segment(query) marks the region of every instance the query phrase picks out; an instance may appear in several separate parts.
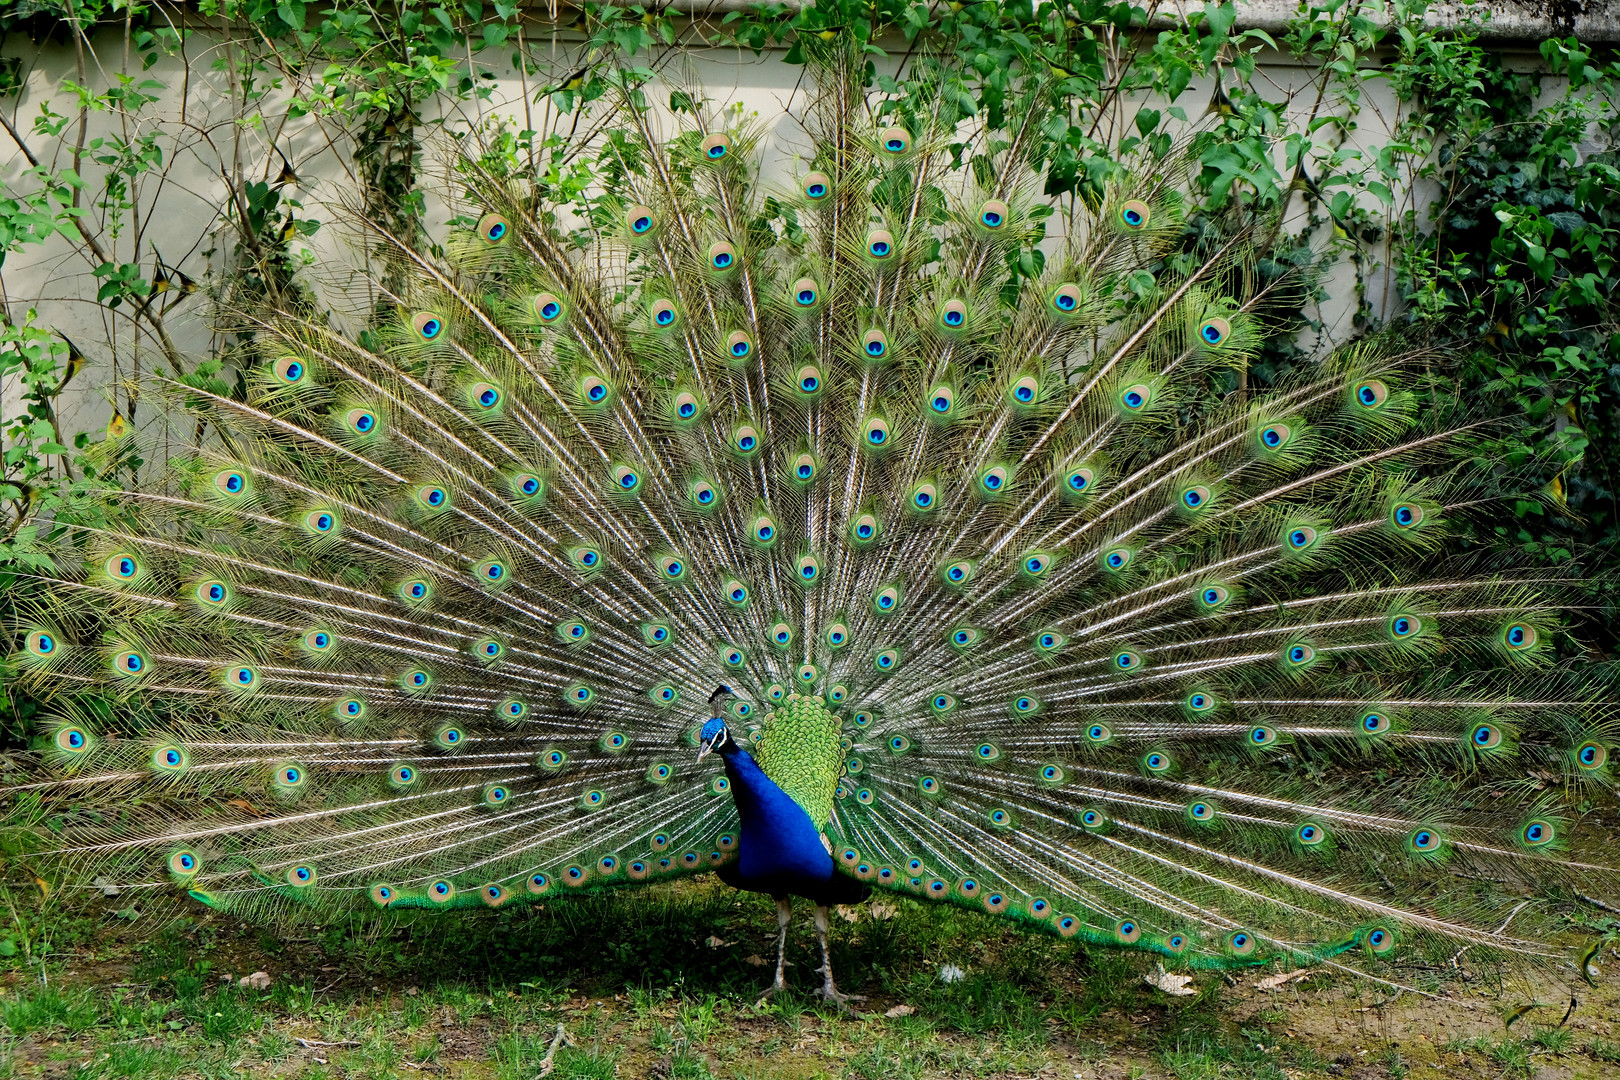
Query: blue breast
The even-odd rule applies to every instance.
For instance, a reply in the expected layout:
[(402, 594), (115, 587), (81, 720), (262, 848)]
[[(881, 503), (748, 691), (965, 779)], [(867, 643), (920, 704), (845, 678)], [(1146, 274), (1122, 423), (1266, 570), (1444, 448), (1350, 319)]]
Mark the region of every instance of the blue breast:
[(722, 878), (740, 888), (777, 894), (789, 893), (815, 897), (824, 890), (815, 887), (827, 883), (834, 875), (834, 863), (808, 813), (765, 774), (750, 754), (739, 749), (723, 756), (740, 818), (740, 858), (731, 873), (722, 873)]

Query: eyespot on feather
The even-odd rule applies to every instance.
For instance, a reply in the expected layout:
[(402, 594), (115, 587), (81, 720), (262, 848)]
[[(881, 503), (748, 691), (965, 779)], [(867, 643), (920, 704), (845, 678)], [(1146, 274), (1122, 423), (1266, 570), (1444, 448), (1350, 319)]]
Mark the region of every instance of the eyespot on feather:
[(1368, 379), (1355, 384), (1352, 393), (1352, 398), (1356, 405), (1367, 411), (1375, 411), (1380, 408), (1388, 401), (1389, 389), (1386, 383), (1378, 379)]
[(961, 299), (949, 299), (939, 309), (937, 322), (939, 326), (948, 331), (955, 331), (964, 328), (968, 322), (969, 312), (967, 303)]
[(898, 249), (893, 236), (888, 230), (874, 229), (867, 233), (865, 243), (865, 252), (869, 258), (880, 261), (888, 260), (897, 254)]
[(193, 590), (193, 596), (206, 610), (218, 610), (224, 608), (232, 598), (230, 587), (225, 581), (218, 579), (211, 579), (198, 583)]
[(739, 262), (736, 248), (731, 243), (724, 241), (719, 241), (712, 244), (707, 250), (708, 265), (710, 270), (721, 273), (728, 272), (736, 268)]
[(1008, 205), (1001, 200), (991, 199), (983, 203), (979, 209), (977, 221), (982, 228), (992, 231), (1000, 230), (1010, 221), (1011, 215)]
[(364, 436), (374, 435), (380, 432), (382, 428), (381, 420), (374, 411), (364, 408), (352, 408), (345, 413), (344, 422), (347, 429), (354, 434)]
[(1576, 747), (1572, 753), (1576, 768), (1583, 773), (1594, 773), (1604, 768), (1609, 755), (1607, 747), (1602, 743), (1595, 740), (1587, 740)]
[(417, 312), (412, 318), (411, 325), (418, 338), (425, 342), (432, 342), (441, 339), (444, 335), (445, 326), (443, 318), (436, 313), (429, 311)]
[(213, 481), (214, 490), (219, 494), (229, 499), (238, 499), (250, 493), (250, 483), (246, 472), (233, 467), (225, 469), (215, 474)]
[(480, 219), (475, 228), (476, 235), (488, 246), (493, 247), (501, 244), (508, 239), (511, 232), (511, 224), (505, 217), (497, 213), (492, 212), (486, 214)]
[(1130, 200), (1121, 204), (1119, 212), (1119, 222), (1127, 229), (1133, 231), (1139, 231), (1148, 225), (1151, 219), (1151, 210), (1147, 204), (1139, 200)]
[(1509, 653), (1517, 653), (1529, 651), (1535, 647), (1539, 640), (1539, 633), (1533, 625), (1523, 622), (1511, 622), (1502, 630), (1500, 640)]
[(308, 381), (309, 365), (303, 358), (295, 356), (284, 356), (275, 361), (271, 368), (275, 377), (280, 383), (290, 386), (303, 384)]
[(1290, 425), (1282, 423), (1275, 423), (1262, 426), (1256, 435), (1261, 451), (1265, 453), (1274, 453), (1280, 451), (1286, 447), (1292, 439), (1293, 431)]
[(890, 347), (887, 336), (882, 330), (873, 328), (864, 334), (862, 340), (862, 352), (867, 361), (875, 361), (884, 359), (888, 356)]
[(790, 298), (796, 307), (802, 310), (813, 308), (818, 302), (820, 298), (819, 287), (815, 279), (808, 277), (801, 277), (794, 282), (789, 291)]
[(652, 209), (644, 205), (638, 204), (630, 207), (625, 214), (625, 222), (630, 232), (633, 237), (641, 237), (649, 235), (656, 229), (658, 222), (657, 216)]
[(1198, 328), (1198, 336), (1201, 342), (1207, 346), (1219, 346), (1225, 343), (1230, 336), (1231, 332), (1230, 324), (1226, 319), (1219, 317), (1213, 317), (1204, 321)]
[(833, 186), (830, 177), (825, 173), (818, 171), (812, 171), (804, 176), (801, 181), (801, 190), (806, 198), (814, 202), (824, 201), (832, 192)]
[(1049, 297), (1049, 306), (1060, 315), (1071, 315), (1080, 310), (1085, 295), (1076, 283), (1063, 283), (1056, 287)]
[(715, 162), (725, 159), (731, 151), (732, 145), (732, 139), (725, 132), (716, 132), (706, 136), (700, 144), (700, 149), (705, 159)]
[(1154, 397), (1152, 387), (1145, 383), (1138, 382), (1130, 384), (1121, 391), (1119, 397), (1119, 402), (1122, 408), (1129, 414), (1134, 414), (1142, 412), (1150, 406)]
[(1422, 506), (1415, 503), (1404, 502), (1395, 504), (1391, 509), (1389, 521), (1391, 525), (1398, 530), (1405, 531), (1415, 529), (1423, 523), (1425, 516), (1425, 512)]
[(911, 148), (911, 135), (905, 128), (897, 126), (891, 126), (883, 129), (879, 134), (878, 141), (880, 149), (885, 153), (896, 156), (904, 153)]
[(41, 659), (52, 659), (63, 654), (66, 650), (63, 639), (52, 631), (44, 629), (33, 629), (25, 634), (23, 647), (26, 654)]
[(559, 322), (565, 316), (565, 309), (562, 302), (555, 294), (548, 292), (541, 292), (533, 298), (531, 306), (537, 320), (543, 325), (553, 325)]
[(677, 320), (677, 310), (673, 302), (667, 299), (659, 299), (650, 304), (648, 309), (650, 321), (654, 328), (660, 330), (668, 329), (674, 326)]
[(1072, 499), (1080, 499), (1090, 494), (1095, 489), (1096, 475), (1095, 470), (1087, 466), (1083, 466), (1069, 470), (1060, 478), (1060, 488), (1065, 497)]

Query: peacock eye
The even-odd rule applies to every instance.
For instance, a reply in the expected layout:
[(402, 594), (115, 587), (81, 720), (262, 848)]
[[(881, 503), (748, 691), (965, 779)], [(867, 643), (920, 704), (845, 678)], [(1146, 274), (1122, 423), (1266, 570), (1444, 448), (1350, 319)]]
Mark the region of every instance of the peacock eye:
[(511, 230), (510, 223), (503, 217), (496, 213), (490, 213), (483, 216), (478, 223), (475, 230), (476, 234), (489, 245), (494, 246), (499, 244), (507, 238)]
[(723, 159), (729, 154), (732, 145), (730, 137), (724, 133), (714, 133), (705, 137), (700, 144), (700, 149), (706, 159), (710, 161), (719, 161)]
[(625, 219), (633, 236), (644, 236), (652, 232), (656, 227), (658, 219), (654, 212), (649, 208), (643, 205), (637, 205), (631, 207), (626, 213)]
[(553, 294), (544, 292), (535, 296), (532, 302), (532, 309), (537, 319), (544, 325), (550, 325), (556, 323), (563, 316), (564, 308), (561, 300)]

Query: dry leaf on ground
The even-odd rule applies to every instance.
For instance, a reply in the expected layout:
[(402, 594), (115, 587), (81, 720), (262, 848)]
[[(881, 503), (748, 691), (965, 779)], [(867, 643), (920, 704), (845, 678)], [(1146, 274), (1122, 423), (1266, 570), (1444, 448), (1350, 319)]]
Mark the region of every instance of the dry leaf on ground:
[(1192, 981), (1192, 977), (1171, 974), (1165, 971), (1161, 964), (1157, 970), (1156, 974), (1145, 975), (1143, 981), (1149, 985), (1173, 996), (1192, 996), (1197, 994), (1197, 990), (1189, 988)]

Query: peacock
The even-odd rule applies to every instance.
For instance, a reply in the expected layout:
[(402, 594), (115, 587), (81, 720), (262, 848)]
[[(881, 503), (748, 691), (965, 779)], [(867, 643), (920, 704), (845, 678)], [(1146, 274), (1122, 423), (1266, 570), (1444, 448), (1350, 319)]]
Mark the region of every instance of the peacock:
[[(842, 1003), (827, 946), (829, 908), (882, 892), (970, 909), (1065, 939), (1141, 952), (1181, 970), (1317, 964), (1404, 986), (1401, 964), (1490, 955), (1515, 968), (1592, 975), (1577, 905), (1615, 887), (1615, 866), (1577, 851), (1575, 803), (1610, 791), (1617, 724), (1613, 675), (1569, 637), (1579, 578), (1509, 561), (1484, 542), (1517, 478), (1478, 450), (1491, 419), (1423, 388), (1432, 353), (1388, 334), (1315, 351), (1262, 384), (1246, 376), (1270, 336), (1272, 302), (1302, 282), (1267, 256), (1278, 222), (1258, 208), (1245, 222), (1194, 220), (1185, 143), (1146, 145), (1075, 198), (1046, 195), (1032, 146), (1056, 99), (1040, 90), (1010, 104), (1008, 135), (964, 169), (951, 110), (869, 88), (857, 48), (810, 41), (809, 150), (773, 179), (759, 121), (693, 94), (664, 116), (627, 75), (590, 196), (466, 143), (453, 150), (444, 193), (458, 213), (442, 243), (419, 242), (355, 214), (378, 302), (353, 326), (285, 290), (220, 311), (242, 349), (225, 381), (161, 370), (141, 382), (142, 402), (164, 415), (169, 461), (149, 482), (108, 491), (111, 524), (58, 524), (52, 567), (18, 590), (14, 679), (44, 704), (37, 750), (7, 791), (13, 829), (70, 884), (206, 905), (252, 921), (493, 909), (704, 874), (777, 901), (779, 991), (794, 897), (814, 906), (824, 998)], [(102, 444), (108, 458), (146, 451), (132, 428)]]

